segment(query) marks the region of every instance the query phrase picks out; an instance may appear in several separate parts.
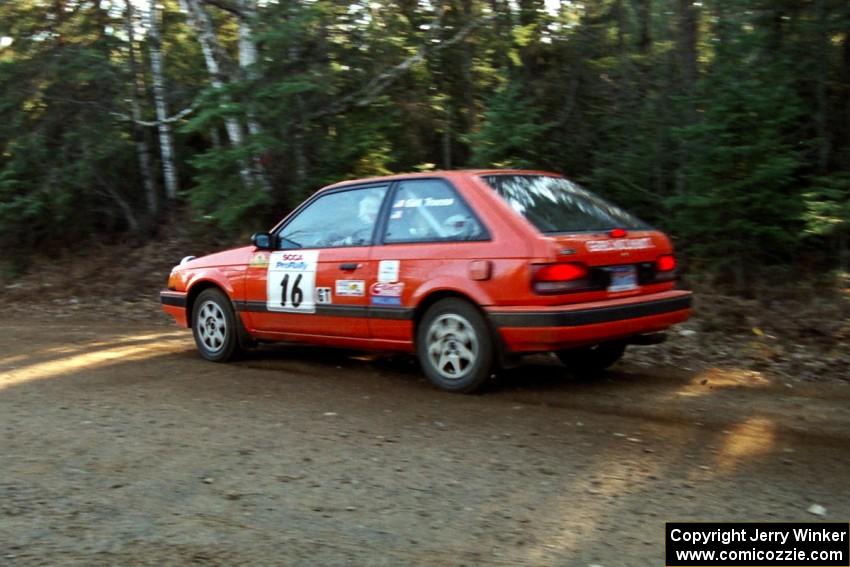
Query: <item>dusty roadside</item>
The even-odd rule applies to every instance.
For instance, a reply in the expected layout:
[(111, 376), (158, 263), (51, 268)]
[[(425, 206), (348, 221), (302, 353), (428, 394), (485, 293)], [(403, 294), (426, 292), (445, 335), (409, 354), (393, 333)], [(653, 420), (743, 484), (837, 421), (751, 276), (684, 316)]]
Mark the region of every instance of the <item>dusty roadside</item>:
[(850, 463), (850, 387), (843, 381), (793, 383), (749, 369), (684, 369), (666, 365), (646, 366), (643, 359), (620, 365), (604, 379), (589, 383), (575, 382), (545, 356), (505, 375), (490, 394), (469, 397), (438, 393), (421, 378), (412, 360), (400, 358), (365, 361), (340, 352), (296, 347), (267, 348), (234, 365), (206, 364), (195, 355), (188, 332), (171, 327), (164, 319), (132, 321), (81, 313), (61, 318), (48, 313), (0, 326), (0, 565), (204, 564), (299, 565), (661, 565), (663, 521), (672, 520), (819, 520), (806, 511), (813, 503), (826, 506), (828, 520), (846, 521), (850, 514), (846, 472)]

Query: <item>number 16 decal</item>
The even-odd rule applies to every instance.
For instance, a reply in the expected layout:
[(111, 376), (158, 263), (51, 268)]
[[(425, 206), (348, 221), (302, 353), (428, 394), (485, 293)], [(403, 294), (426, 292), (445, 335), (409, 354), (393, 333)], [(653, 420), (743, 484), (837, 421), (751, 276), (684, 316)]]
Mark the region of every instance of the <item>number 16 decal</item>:
[(267, 282), (267, 307), (268, 311), (315, 313), (315, 280), (319, 251), (311, 251), (290, 251), (274, 252), (270, 255)]

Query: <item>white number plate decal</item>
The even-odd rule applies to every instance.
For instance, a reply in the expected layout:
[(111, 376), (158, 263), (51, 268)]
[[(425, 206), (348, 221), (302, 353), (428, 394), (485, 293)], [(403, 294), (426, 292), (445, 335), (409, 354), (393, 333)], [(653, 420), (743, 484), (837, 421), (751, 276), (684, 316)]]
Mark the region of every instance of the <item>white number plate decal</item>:
[(293, 251), (272, 252), (269, 261), (267, 284), (267, 307), (269, 311), (286, 312), (314, 313), (316, 308), (315, 293), (315, 282), (319, 251), (315, 250), (307, 251)]

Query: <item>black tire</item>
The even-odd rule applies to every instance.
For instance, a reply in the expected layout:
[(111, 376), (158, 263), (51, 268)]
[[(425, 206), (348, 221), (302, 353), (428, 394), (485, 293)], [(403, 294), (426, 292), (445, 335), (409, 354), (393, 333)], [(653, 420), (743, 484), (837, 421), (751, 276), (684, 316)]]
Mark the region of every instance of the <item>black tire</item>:
[(557, 354), (562, 363), (572, 372), (581, 376), (590, 376), (598, 374), (610, 367), (622, 358), (626, 349), (626, 343), (617, 341), (597, 344), (591, 346), (559, 351)]
[(417, 328), (417, 352), (422, 370), (434, 385), (446, 391), (464, 393), (471, 393), (481, 388), (489, 379), (494, 363), (494, 342), (486, 322), (479, 310), (467, 301), (455, 298), (447, 298), (437, 302), (428, 309)]
[(223, 362), (233, 359), (240, 351), (237, 320), (230, 299), (219, 289), (210, 288), (201, 292), (194, 302), (192, 316), (192, 326), (195, 342), (201, 356), (207, 360), (215, 362)]

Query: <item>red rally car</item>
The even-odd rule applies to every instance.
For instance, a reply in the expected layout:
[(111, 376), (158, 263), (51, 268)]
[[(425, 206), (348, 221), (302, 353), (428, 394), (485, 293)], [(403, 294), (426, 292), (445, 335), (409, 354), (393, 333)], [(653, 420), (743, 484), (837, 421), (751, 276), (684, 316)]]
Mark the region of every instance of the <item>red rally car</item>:
[(417, 353), (424, 372), (438, 388), (469, 393), (483, 385), (495, 367), (528, 353), (554, 352), (575, 372), (599, 371), (619, 360), (628, 344), (654, 344), (663, 339), (662, 331), (687, 319), (691, 312), (691, 293), (675, 289), (676, 263), (669, 239), (661, 232), (555, 173), (514, 170), (475, 170), (420, 173), (344, 182), (322, 188), (270, 231), (252, 235), (252, 245), (197, 258), (188, 257), (172, 270), (161, 303), (180, 325), (192, 328), (199, 353), (208, 360), (222, 362), (259, 341), (292, 341), (362, 349)]

